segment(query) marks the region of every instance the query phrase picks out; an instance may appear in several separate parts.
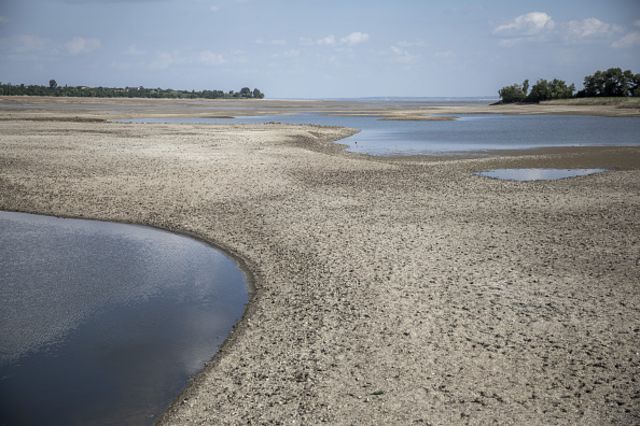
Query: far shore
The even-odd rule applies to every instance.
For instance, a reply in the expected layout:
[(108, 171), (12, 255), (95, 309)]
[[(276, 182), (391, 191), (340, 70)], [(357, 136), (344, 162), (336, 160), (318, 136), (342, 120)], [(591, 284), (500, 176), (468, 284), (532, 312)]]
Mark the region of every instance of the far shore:
[(402, 100), (384, 103), (372, 101), (296, 100), (246, 100), (224, 99), (217, 100), (197, 99), (186, 99), (94, 98), (32, 97), (0, 96), (0, 111), (5, 119), (11, 119), (18, 114), (23, 119), (37, 119), (41, 117), (69, 117), (72, 113), (83, 119), (110, 120), (116, 119), (150, 117), (195, 117), (228, 118), (236, 116), (313, 112), (334, 115), (347, 115), (373, 116), (388, 120), (421, 120), (430, 121), (453, 120), (456, 114), (538, 114), (593, 115), (620, 117), (640, 117), (640, 104), (636, 98), (592, 98), (551, 101), (538, 104), (509, 104), (493, 105), (474, 102), (447, 103), (407, 101)]
[[(216, 357), (195, 378), (160, 419), (162, 425), (209, 424), (532, 424), (640, 424), (638, 397), (640, 318), (639, 266), (640, 204), (640, 147), (554, 148), (473, 156), (388, 158), (351, 154), (335, 142), (354, 133), (355, 129), (288, 124), (228, 125), (127, 124), (109, 121), (121, 117), (212, 114), (228, 115), (309, 111), (402, 116), (466, 113), (640, 115), (638, 109), (599, 105), (423, 106), (383, 108), (375, 104), (328, 101), (194, 101), (32, 98), (0, 98), (0, 209), (143, 224), (196, 236), (234, 254), (252, 274), (255, 290), (244, 317)], [(499, 167), (604, 167), (611, 171), (572, 179), (521, 183), (484, 178), (472, 173)]]

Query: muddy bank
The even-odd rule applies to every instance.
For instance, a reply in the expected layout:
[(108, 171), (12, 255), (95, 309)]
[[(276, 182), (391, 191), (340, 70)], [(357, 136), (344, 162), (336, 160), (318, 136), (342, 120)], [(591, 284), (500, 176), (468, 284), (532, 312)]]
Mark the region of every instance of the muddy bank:
[[(273, 125), (232, 126), (162, 125), (0, 120), (0, 209), (96, 218), (146, 224), (191, 233), (218, 244), (245, 260), (255, 277), (256, 293), (245, 318), (221, 353), (165, 415), (163, 424), (295, 423), (300, 424), (485, 424), (632, 424), (640, 422), (638, 385), (640, 364), (637, 343), (640, 336), (639, 246), (640, 218), (640, 148), (544, 150), (478, 158), (433, 158), (387, 159), (348, 155), (330, 141), (349, 135), (351, 130), (305, 126)], [(599, 165), (617, 170), (608, 173), (553, 182), (504, 182), (470, 175), (474, 171), (499, 167), (548, 165), (563, 167)]]
[(494, 105), (482, 102), (448, 102), (405, 100), (377, 101), (373, 100), (253, 100), (231, 99), (214, 100), (196, 99), (179, 99), (73, 98), (47, 97), (20, 97), (0, 96), (0, 111), (5, 118), (38, 119), (45, 117), (66, 117), (72, 114), (88, 119), (112, 119), (146, 117), (207, 117), (222, 118), (251, 115), (267, 115), (293, 113), (319, 113), (345, 115), (373, 116), (388, 120), (420, 120), (431, 121), (452, 120), (452, 115), (461, 114), (556, 114), (577, 115), (640, 116), (640, 104), (632, 100), (611, 102), (610, 98), (600, 99), (591, 99), (587, 102), (578, 99), (572, 100), (545, 102), (538, 104), (516, 104)]

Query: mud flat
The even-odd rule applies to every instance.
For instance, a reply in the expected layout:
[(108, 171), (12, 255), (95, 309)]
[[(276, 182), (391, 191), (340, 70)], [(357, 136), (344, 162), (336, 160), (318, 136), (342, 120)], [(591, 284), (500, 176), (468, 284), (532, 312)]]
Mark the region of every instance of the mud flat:
[(175, 100), (171, 99), (101, 98), (29, 97), (0, 96), (0, 120), (13, 119), (16, 113), (22, 119), (38, 120), (43, 118), (48, 120), (55, 119), (66, 121), (98, 121), (110, 119), (145, 117), (191, 117), (224, 118), (251, 115), (268, 115), (284, 113), (320, 113), (332, 115), (375, 116), (385, 120), (414, 121), (441, 121), (452, 120), (456, 114), (560, 114), (567, 115), (640, 116), (640, 103), (634, 98), (594, 98), (553, 101), (536, 104), (517, 104), (491, 105), (487, 102), (412, 100), (273, 100), (269, 99), (257, 100), (227, 99), (222, 100), (188, 99)]
[[(332, 141), (352, 134), (348, 129), (284, 125), (211, 126), (196, 125), (148, 125), (69, 121), (21, 121), (35, 112), (17, 110), (0, 123), (0, 209), (141, 223), (193, 234), (217, 244), (243, 259), (254, 275), (256, 291), (243, 320), (218, 355), (165, 414), (162, 424), (429, 424), (636, 424), (640, 422), (640, 355), (637, 347), (640, 339), (640, 148), (567, 148), (505, 153), (477, 158), (375, 158), (345, 153)], [(516, 167), (603, 167), (612, 171), (573, 179), (520, 183), (473, 176), (474, 171)], [(112, 116), (107, 105), (90, 116)]]

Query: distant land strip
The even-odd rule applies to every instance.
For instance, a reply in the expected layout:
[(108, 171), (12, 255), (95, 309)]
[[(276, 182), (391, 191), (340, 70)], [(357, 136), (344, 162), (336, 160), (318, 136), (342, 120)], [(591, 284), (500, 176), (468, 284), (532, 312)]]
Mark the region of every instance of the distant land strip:
[(198, 98), (213, 99), (232, 99), (236, 98), (253, 99), (263, 99), (266, 95), (255, 87), (252, 91), (249, 87), (244, 87), (237, 91), (231, 90), (227, 92), (220, 90), (184, 90), (153, 88), (146, 88), (142, 86), (121, 88), (117, 87), (60, 86), (54, 80), (50, 80), (48, 86), (40, 85), (29, 85), (21, 84), (17, 85), (0, 83), (0, 96), (42, 96), (116, 98), (156, 98), (179, 99), (194, 99)]

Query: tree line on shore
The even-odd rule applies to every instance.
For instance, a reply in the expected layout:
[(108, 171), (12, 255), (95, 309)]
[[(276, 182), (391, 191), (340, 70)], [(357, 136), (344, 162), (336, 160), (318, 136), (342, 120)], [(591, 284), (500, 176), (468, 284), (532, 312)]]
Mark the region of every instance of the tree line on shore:
[(266, 95), (256, 88), (252, 90), (248, 87), (244, 87), (237, 91), (231, 90), (227, 92), (220, 90), (206, 90), (196, 91), (154, 88), (136, 87), (126, 87), (122, 88), (112, 87), (60, 86), (52, 78), (48, 86), (40, 85), (15, 85), (8, 83), (0, 83), (0, 95), (9, 96), (46, 96), (69, 97), (146, 98), (193, 99), (197, 98), (214, 99), (230, 99), (234, 98), (261, 99)]
[(550, 80), (540, 79), (530, 88), (529, 80), (524, 80), (523, 84), (515, 84), (503, 87), (498, 92), (500, 99), (500, 103), (528, 102), (535, 103), (548, 100), (559, 99), (593, 97), (635, 97), (640, 96), (640, 73), (635, 74), (629, 70), (624, 71), (620, 68), (610, 68), (604, 71), (597, 71), (593, 74), (585, 76), (583, 89), (576, 92), (575, 84), (567, 85), (565, 81), (557, 79)]

